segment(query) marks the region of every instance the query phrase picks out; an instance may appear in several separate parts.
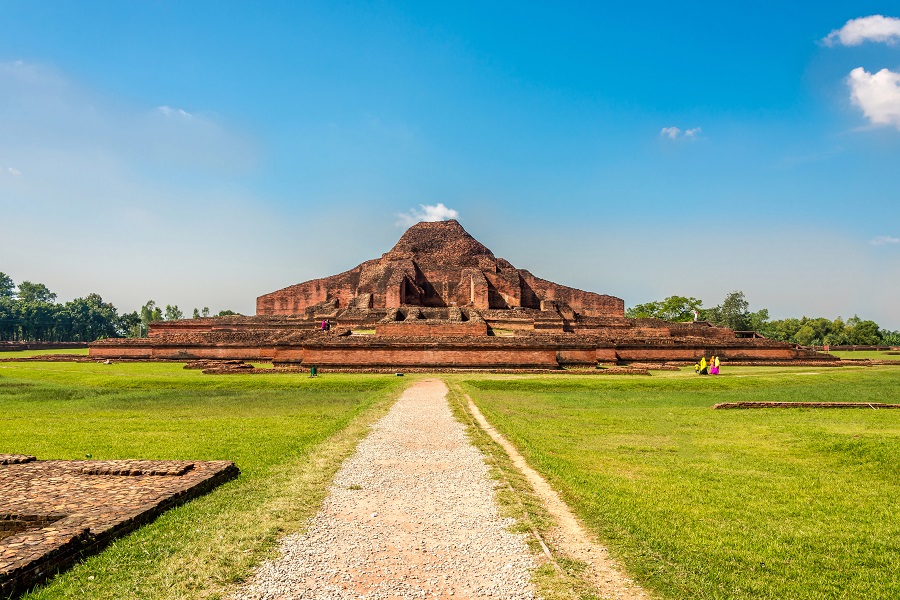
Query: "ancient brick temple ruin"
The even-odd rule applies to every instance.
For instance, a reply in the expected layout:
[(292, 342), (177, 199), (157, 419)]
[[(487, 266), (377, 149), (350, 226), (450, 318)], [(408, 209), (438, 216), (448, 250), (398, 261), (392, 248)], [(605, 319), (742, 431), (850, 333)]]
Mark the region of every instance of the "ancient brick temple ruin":
[[(701, 356), (715, 354), (730, 362), (768, 363), (836, 360), (792, 345), (761, 338), (751, 332), (738, 332), (704, 323), (672, 323), (659, 320), (625, 318), (623, 301), (617, 297), (579, 290), (541, 279), (499, 257), (468, 234), (456, 220), (418, 223), (406, 231), (390, 252), (340, 274), (295, 285), (258, 297), (255, 317), (232, 316), (151, 323), (148, 339), (107, 339), (90, 345), (91, 357), (119, 359), (235, 359), (271, 362), (277, 367), (320, 367), (361, 369), (446, 368), (548, 369), (634, 363), (692, 363)], [(320, 326), (325, 319), (331, 326), (326, 332)]]

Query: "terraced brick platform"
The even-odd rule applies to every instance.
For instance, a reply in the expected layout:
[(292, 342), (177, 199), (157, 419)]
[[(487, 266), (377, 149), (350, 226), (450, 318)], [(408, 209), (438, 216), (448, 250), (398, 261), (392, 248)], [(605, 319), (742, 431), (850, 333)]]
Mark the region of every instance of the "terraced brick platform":
[(148, 460), (72, 461), (56, 460), (38, 461), (34, 456), (0, 454), (0, 597), (14, 596), (44, 581), (83, 556), (100, 550), (113, 540), (152, 520), (167, 509), (203, 494), (238, 475), (238, 468), (231, 461), (158, 461)]

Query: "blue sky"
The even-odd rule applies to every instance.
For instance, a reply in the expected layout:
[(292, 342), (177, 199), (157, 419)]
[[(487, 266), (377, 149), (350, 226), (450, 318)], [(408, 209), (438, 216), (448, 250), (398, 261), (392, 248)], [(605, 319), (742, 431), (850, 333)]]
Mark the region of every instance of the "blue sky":
[(712, 307), (732, 290), (743, 289), (753, 309), (768, 307), (773, 316), (860, 316), (900, 330), (900, 8), (888, 2), (703, 4), (497, 3), (336, 2), (238, 3), (0, 2), (0, 269), (15, 279), (44, 282), (64, 300), (96, 291), (125, 311), (151, 298), (162, 304), (253, 312), (257, 295), (346, 269), (388, 250), (402, 232), (403, 214), (440, 203), (454, 210), (470, 233), (513, 264), (560, 283), (622, 297), (628, 306), (674, 294), (696, 296)]

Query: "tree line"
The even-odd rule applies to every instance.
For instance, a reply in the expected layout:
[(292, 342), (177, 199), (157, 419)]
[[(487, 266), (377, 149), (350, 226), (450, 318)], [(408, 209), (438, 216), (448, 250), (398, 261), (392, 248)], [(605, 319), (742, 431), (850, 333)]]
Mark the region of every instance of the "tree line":
[[(57, 295), (49, 290), (45, 284), (23, 281), (17, 285), (8, 275), (0, 271), (0, 341), (88, 342), (110, 337), (141, 337), (146, 335), (150, 322), (185, 318), (178, 305), (166, 305), (163, 310), (151, 299), (138, 311), (120, 314), (114, 305), (104, 301), (100, 295), (95, 293), (63, 303), (56, 303)], [(193, 317), (210, 316), (209, 308), (193, 309)], [(222, 310), (216, 316), (239, 314), (230, 310)]]
[(755, 331), (770, 339), (794, 343), (806, 346), (875, 345), (900, 345), (900, 332), (883, 329), (874, 321), (862, 319), (855, 315), (845, 321), (840, 317), (832, 320), (824, 317), (807, 317), (770, 320), (768, 309), (751, 310), (743, 292), (735, 291), (727, 295), (721, 304), (705, 309), (701, 300), (691, 297), (671, 296), (663, 300), (637, 305), (626, 310), (626, 316), (633, 318), (658, 318), (670, 321), (692, 321), (696, 310), (698, 320), (705, 321), (737, 331)]

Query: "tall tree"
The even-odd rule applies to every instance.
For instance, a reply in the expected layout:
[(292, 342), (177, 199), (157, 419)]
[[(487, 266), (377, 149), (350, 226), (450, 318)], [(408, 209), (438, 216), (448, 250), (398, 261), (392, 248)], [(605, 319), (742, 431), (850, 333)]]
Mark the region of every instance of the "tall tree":
[(18, 287), (18, 300), (28, 302), (32, 301), (49, 303), (56, 300), (57, 295), (49, 290), (46, 285), (39, 283), (34, 283), (27, 281), (22, 281)]
[(134, 312), (124, 314), (119, 317), (119, 321), (117, 327), (118, 332), (126, 337), (134, 338), (141, 337), (142, 327), (141, 318), (137, 311), (132, 311)]
[(0, 272), (0, 298), (13, 298), (15, 295), (15, 285), (13, 281), (9, 276), (2, 272)]
[(854, 315), (855, 316), (847, 320), (847, 333), (849, 344), (860, 345), (878, 345), (881, 341), (881, 333), (877, 324), (870, 320), (861, 320), (858, 316)]
[(184, 315), (177, 305), (166, 305), (165, 312), (165, 320), (174, 320), (183, 319)]
[(141, 331), (141, 337), (147, 334), (149, 330), (149, 323), (163, 320), (163, 314), (161, 309), (156, 304), (154, 300), (149, 300), (146, 304), (142, 306), (140, 311)]
[(736, 331), (747, 330), (750, 326), (750, 320), (749, 305), (742, 291), (734, 291), (727, 295), (722, 304), (705, 312), (707, 319), (717, 325), (727, 327)]
[(0, 340), (5, 341), (16, 341), (20, 339), (21, 331), (21, 321), (19, 304), (16, 300), (6, 297), (0, 297)]

